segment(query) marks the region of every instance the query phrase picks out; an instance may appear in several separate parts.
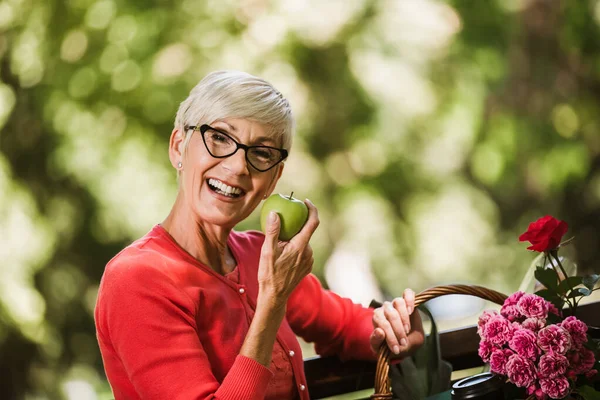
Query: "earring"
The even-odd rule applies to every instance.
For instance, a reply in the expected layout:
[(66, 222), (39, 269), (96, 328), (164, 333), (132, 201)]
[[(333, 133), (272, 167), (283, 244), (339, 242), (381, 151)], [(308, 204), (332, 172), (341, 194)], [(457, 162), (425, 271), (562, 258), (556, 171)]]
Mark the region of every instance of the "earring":
[(183, 168), (182, 167), (182, 162), (178, 162), (177, 167), (179, 169)]

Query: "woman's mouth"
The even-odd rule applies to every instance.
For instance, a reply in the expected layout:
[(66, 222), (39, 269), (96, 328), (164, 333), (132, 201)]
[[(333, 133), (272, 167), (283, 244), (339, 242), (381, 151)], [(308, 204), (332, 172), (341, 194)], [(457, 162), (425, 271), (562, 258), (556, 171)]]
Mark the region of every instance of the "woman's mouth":
[(212, 191), (224, 196), (232, 198), (237, 198), (242, 196), (246, 193), (240, 188), (230, 186), (218, 180), (213, 178), (209, 178), (206, 182), (207, 182), (208, 186)]

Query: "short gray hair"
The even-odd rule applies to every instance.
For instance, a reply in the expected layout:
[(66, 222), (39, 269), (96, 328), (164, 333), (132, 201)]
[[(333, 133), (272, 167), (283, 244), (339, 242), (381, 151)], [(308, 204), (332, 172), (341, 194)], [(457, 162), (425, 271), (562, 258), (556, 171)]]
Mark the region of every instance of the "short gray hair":
[[(196, 125), (209, 124), (215, 121), (227, 118), (239, 118), (251, 120), (267, 126), (275, 139), (280, 139), (282, 147), (290, 151), (294, 126), (294, 120), (289, 102), (273, 85), (262, 79), (241, 71), (222, 70), (210, 73), (199, 82), (191, 91), (188, 97), (180, 104), (175, 121), (175, 128), (184, 132), (184, 127), (188, 125)], [(186, 134), (184, 142), (184, 148), (186, 150), (192, 131)]]

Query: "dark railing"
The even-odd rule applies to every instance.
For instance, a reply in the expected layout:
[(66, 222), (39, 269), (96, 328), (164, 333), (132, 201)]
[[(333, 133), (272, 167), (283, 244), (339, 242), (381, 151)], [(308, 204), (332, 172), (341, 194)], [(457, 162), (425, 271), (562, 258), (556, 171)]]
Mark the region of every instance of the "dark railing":
[[(316, 357), (306, 358), (304, 363), (308, 387), (311, 395), (311, 399), (320, 399), (340, 394), (349, 393), (360, 390), (372, 388), (374, 384), (376, 366), (375, 362), (359, 361), (352, 361), (342, 362), (336, 357)], [(476, 325), (440, 332), (440, 343), (442, 354), (442, 358), (452, 364), (454, 372), (484, 365), (477, 353), (479, 342)], [(600, 326), (600, 301), (578, 306), (577, 316), (589, 325)]]

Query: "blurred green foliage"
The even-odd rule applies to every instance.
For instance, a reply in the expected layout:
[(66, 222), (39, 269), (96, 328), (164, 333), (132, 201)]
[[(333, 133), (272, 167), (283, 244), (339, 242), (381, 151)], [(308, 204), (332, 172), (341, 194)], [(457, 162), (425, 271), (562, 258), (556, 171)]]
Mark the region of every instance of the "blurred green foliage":
[[(529, 222), (546, 213), (569, 222), (569, 234), (578, 236), (572, 250), (582, 269), (599, 271), (600, 169), (600, 1), (495, 0), (489, 1), (330, 0), (326, 1), (194, 0), (1, 0), (0, 7), (0, 394), (6, 399), (106, 399), (112, 396), (105, 380), (94, 332), (93, 307), (104, 265), (116, 253), (165, 217), (176, 192), (176, 176), (167, 159), (167, 145), (178, 104), (205, 74), (216, 69), (241, 69), (269, 79), (292, 101), (299, 129), (278, 190), (309, 198), (318, 206), (322, 223), (313, 240), (316, 273), (322, 277), (335, 249), (347, 249), (365, 255), (385, 295), (399, 295), (406, 285), (418, 290), (441, 282), (474, 282), (508, 292), (516, 289), (532, 257), (516, 239)], [(258, 212), (238, 227), (258, 229)]]

